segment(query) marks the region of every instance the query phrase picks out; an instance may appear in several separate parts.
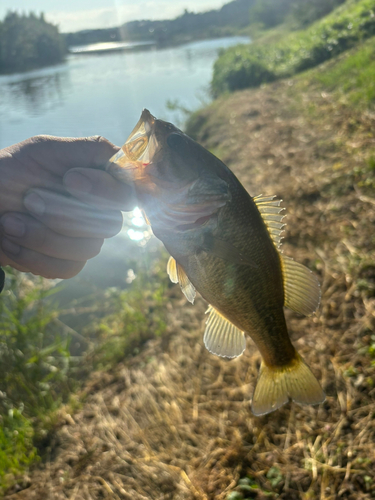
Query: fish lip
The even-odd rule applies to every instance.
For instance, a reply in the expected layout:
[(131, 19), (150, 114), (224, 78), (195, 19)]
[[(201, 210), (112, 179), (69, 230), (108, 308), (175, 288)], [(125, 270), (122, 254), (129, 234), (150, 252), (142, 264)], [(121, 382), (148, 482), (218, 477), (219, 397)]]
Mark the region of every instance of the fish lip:
[[(145, 127), (147, 135), (151, 133), (157, 119), (152, 115), (148, 109), (144, 108), (142, 111), (140, 119), (138, 123), (143, 122), (147, 127), (147, 129), (145, 125)], [(129, 136), (132, 137), (133, 133)]]
[[(152, 157), (158, 148), (158, 144), (155, 135), (155, 124), (158, 120), (145, 107), (142, 111), (141, 116), (128, 138), (119, 151), (109, 159), (104, 169), (117, 177), (123, 177), (124, 182), (130, 182), (136, 178), (136, 175), (132, 176), (131, 171), (135, 172), (140, 165), (145, 166), (151, 162), (150, 153), (150, 146), (152, 143)], [(140, 144), (140, 146), (137, 151), (137, 144)]]

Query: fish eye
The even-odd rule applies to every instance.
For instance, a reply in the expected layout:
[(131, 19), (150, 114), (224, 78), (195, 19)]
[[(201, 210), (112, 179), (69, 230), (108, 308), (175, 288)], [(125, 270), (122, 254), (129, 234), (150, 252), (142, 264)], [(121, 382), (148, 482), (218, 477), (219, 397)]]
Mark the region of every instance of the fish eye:
[(173, 149), (178, 149), (184, 146), (185, 142), (183, 138), (180, 134), (176, 133), (172, 133), (168, 136), (167, 141), (167, 143), (170, 148)]

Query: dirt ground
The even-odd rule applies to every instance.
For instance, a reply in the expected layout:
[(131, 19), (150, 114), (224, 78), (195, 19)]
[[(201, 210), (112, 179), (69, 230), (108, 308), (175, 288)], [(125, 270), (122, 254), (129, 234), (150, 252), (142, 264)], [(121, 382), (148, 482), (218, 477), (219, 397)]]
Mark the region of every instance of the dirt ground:
[(228, 362), (205, 351), (202, 340), (206, 304), (201, 298), (191, 307), (176, 287), (172, 289), (168, 309), (168, 335), (149, 342), (137, 356), (120, 364), (110, 372), (93, 374), (85, 390), (87, 395), (83, 408), (73, 415), (63, 412), (61, 424), (53, 439), (47, 459), (5, 497), (14, 500), (49, 499), (216, 500), (248, 498), (313, 499), (343, 499), (358, 500), (375, 498), (375, 235), (375, 174), (371, 158), (375, 153), (375, 116), (369, 113), (357, 114), (317, 91), (301, 92), (294, 82), (281, 82), (263, 89), (241, 92), (219, 101), (196, 116), (190, 130), (196, 138), (229, 165), (252, 195), (275, 194), (283, 199), (287, 217), (283, 252), (316, 271), (321, 284), (322, 298), (319, 312), (308, 319), (287, 311), (287, 322), (293, 342), (320, 381), (327, 395), (325, 403), (314, 408), (288, 404), (278, 411), (259, 419), (250, 413), (250, 402), (261, 357), (250, 340), (243, 356)]

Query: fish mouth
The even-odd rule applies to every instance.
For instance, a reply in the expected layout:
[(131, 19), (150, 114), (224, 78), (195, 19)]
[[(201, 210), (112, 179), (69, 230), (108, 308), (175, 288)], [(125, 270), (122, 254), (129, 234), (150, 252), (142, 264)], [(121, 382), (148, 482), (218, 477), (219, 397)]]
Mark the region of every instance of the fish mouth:
[(115, 177), (124, 182), (135, 182), (142, 179), (145, 174), (144, 170), (151, 162), (153, 157), (159, 149), (159, 144), (155, 134), (155, 124), (157, 120), (147, 109), (144, 109), (139, 120), (123, 146), (115, 155), (111, 157), (105, 169)]
[(194, 146), (194, 141), (186, 136), (176, 127), (172, 124), (156, 118), (145, 108), (139, 120), (123, 146), (109, 161), (106, 170), (119, 181), (133, 186), (140, 206), (144, 211), (153, 228), (160, 228), (160, 230), (175, 230), (183, 232), (203, 226), (211, 220), (213, 215), (229, 201), (228, 187), (225, 181), (219, 178), (207, 176), (200, 177), (198, 172), (188, 164), (187, 159)]

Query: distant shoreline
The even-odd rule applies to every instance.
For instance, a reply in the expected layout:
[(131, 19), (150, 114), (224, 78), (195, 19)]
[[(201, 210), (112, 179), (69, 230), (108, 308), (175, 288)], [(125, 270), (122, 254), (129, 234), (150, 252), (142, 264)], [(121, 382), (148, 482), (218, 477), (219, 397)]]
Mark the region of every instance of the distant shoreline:
[(74, 55), (94, 55), (108, 53), (127, 51), (140, 50), (146, 50), (156, 46), (156, 43), (153, 41), (140, 41), (136, 42), (101, 42), (84, 45), (68, 47), (68, 53)]
[(205, 37), (188, 37), (161, 42), (153, 41), (155, 40), (141, 41), (113, 42), (100, 42), (82, 45), (77, 45), (68, 47), (68, 55), (103, 55), (116, 52), (126, 52), (150, 50), (157, 49), (155, 50), (171, 47), (176, 47), (191, 43), (226, 38), (233, 38), (237, 37), (250, 39), (247, 35), (229, 34), (220, 35)]
[(158, 50), (206, 41), (228, 38), (236, 38), (247, 39), (249, 43), (251, 40), (247, 35), (227, 35), (225, 36), (219, 36), (200, 38), (191, 38), (168, 43), (157, 43), (153, 41), (119, 42), (101, 42), (77, 46), (68, 47), (67, 51), (63, 59), (52, 64), (42, 64), (27, 66), (21, 69), (5, 71), (0, 71), (0, 77), (26, 73), (33, 71), (52, 67), (67, 63), (68, 58), (78, 56), (90, 56), (107, 55), (115, 53), (126, 53), (141, 51)]

